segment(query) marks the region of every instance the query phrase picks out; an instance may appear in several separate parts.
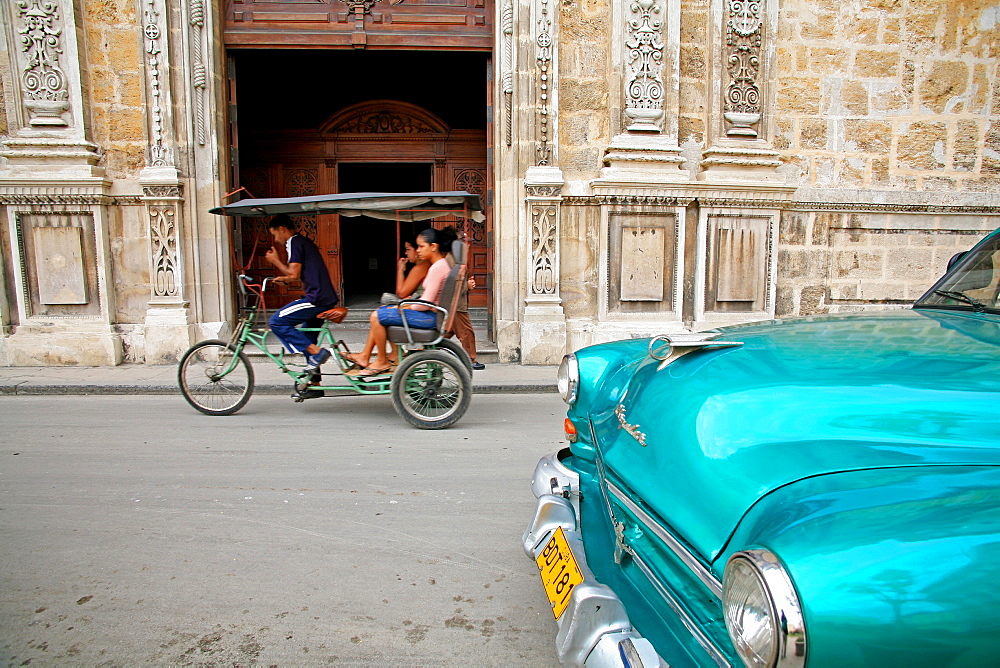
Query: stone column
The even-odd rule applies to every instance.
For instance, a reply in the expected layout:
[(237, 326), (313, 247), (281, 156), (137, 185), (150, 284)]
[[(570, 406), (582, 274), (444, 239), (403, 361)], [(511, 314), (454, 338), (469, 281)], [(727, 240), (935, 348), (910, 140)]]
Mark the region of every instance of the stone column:
[(0, 357), (5, 363), (18, 365), (87, 364), (120, 364), (123, 346), (114, 326), (114, 290), (109, 288), (111, 276), (108, 231), (109, 181), (105, 180), (98, 147), (88, 141), (74, 3), (68, 0), (21, 0), (0, 6), (0, 17), (11, 40), (3, 47), (13, 84), (7, 104), (10, 133), (0, 148), (4, 163), (0, 168), (0, 202), (7, 220), (15, 284), (5, 301), (16, 303), (16, 312), (4, 317), (16, 327), (15, 333), (0, 341)]
[(148, 234), (150, 266), (150, 297), (145, 320), (145, 362), (152, 364), (169, 364), (177, 362), (191, 342), (188, 302), (184, 298), (184, 268), (179, 240), (183, 227), (183, 189), (175, 163), (176, 145), (168, 52), (175, 47), (169, 39), (168, 20), (164, 0), (143, 0), (142, 27), (146, 74), (145, 80), (148, 133), (148, 149), (145, 166), (140, 173)]

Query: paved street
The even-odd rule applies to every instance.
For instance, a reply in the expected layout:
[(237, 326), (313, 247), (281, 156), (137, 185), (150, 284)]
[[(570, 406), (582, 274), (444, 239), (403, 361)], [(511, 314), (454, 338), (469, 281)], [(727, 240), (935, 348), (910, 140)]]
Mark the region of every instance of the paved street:
[(218, 418), (199, 415), (177, 396), (0, 397), (0, 658), (5, 665), (251, 664), (270, 665), (555, 665), (555, 628), (534, 567), (520, 549), (520, 537), (534, 507), (527, 480), (536, 460), (559, 444), (564, 404), (550, 394), (476, 395), (466, 417), (453, 429), (431, 433), (406, 427), (386, 397), (346, 397), (295, 404), (279, 396), (255, 396), (237, 416)]

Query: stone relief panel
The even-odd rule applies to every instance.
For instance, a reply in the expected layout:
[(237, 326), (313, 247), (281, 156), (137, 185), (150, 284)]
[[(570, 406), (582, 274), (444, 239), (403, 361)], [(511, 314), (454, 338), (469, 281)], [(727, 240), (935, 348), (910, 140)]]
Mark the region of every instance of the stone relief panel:
[(14, 18), (14, 30), (20, 42), (17, 64), (22, 96), (22, 103), (27, 113), (27, 121), (30, 126), (42, 128), (61, 128), (69, 125), (64, 115), (69, 109), (69, 90), (67, 77), (60, 64), (60, 57), (63, 53), (63, 26), (58, 2), (46, 0), (19, 0), (10, 5)]
[(764, 55), (762, 50), (764, 26), (762, 14), (764, 0), (725, 0), (725, 43), (723, 56), (726, 64), (722, 108), (726, 136), (730, 138), (746, 138), (757, 139), (760, 135), (760, 125), (762, 110), (762, 62)]
[(770, 294), (773, 217), (767, 216), (709, 215), (707, 219), (706, 238), (705, 313), (757, 312), (769, 310), (770, 306)]
[(88, 316), (100, 314), (97, 267), (97, 253), (93, 213), (88, 211), (51, 211), (47, 212), (15, 212), (15, 228), (19, 258), (19, 282), (22, 290), (26, 316)]
[(176, 217), (176, 208), (172, 205), (150, 205), (147, 210), (149, 215), (152, 265), (151, 270), (151, 291), (153, 297), (171, 297), (178, 296), (178, 289), (176, 273), (177, 261), (177, 242), (175, 221)]
[(557, 247), (556, 243), (558, 231), (558, 206), (554, 203), (532, 203), (530, 207), (531, 223), (531, 277), (530, 284), (531, 294), (535, 296), (557, 295), (558, 280)]
[(165, 28), (155, 0), (147, 0), (144, 9), (144, 25), (143, 30), (147, 63), (147, 82), (149, 98), (148, 114), (150, 126), (149, 165), (156, 167), (173, 166), (172, 152), (164, 143), (164, 111), (168, 101), (163, 97), (166, 81), (161, 70), (161, 58), (166, 45), (164, 40)]
[(678, 300), (678, 267), (677, 252), (680, 236), (678, 217), (672, 213), (617, 210), (609, 212), (607, 267), (607, 305), (610, 313), (627, 314), (655, 314), (675, 311)]
[(662, 76), (664, 50), (665, 46), (661, 34), (663, 23), (660, 17), (663, 0), (637, 0), (625, 4), (627, 8), (625, 43), (627, 68), (625, 84), (625, 114), (627, 118), (627, 130), (635, 132), (660, 132), (664, 113), (664, 88)]
[(552, 159), (553, 147), (551, 143), (553, 130), (551, 121), (554, 117), (550, 81), (550, 74), (552, 70), (553, 50), (553, 23), (548, 0), (537, 0), (536, 11), (536, 33), (535, 38), (537, 78), (537, 131), (535, 164), (541, 166), (549, 165)]

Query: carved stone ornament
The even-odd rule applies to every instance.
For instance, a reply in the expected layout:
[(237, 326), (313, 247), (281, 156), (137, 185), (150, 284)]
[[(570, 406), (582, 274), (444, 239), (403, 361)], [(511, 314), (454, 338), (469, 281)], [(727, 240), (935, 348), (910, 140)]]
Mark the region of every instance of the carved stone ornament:
[(549, 165), (551, 157), (550, 135), (549, 72), (552, 56), (552, 21), (548, 14), (548, 0), (539, 0), (538, 32), (536, 38), (536, 61), (539, 72), (539, 112), (538, 141), (536, 149), (536, 165), (542, 166)]
[(146, 0), (144, 32), (148, 66), (149, 88), (151, 99), (151, 136), (149, 165), (154, 166), (172, 166), (173, 162), (170, 150), (164, 146), (163, 135), (163, 104), (161, 86), (160, 55), (162, 50), (160, 44), (162, 32), (159, 22), (159, 13), (155, 7), (155, 0)]
[(727, 123), (726, 135), (730, 137), (756, 139), (759, 134), (757, 128), (761, 118), (761, 93), (759, 79), (762, 67), (762, 0), (726, 0), (726, 47), (727, 81), (724, 99), (723, 115)]
[(192, 30), (190, 41), (192, 45), (192, 84), (195, 94), (195, 121), (196, 139), (199, 145), (205, 145), (207, 133), (206, 112), (206, 104), (207, 74), (204, 53), (204, 35), (205, 29), (203, 0), (191, 0), (189, 20)]
[(553, 204), (540, 204), (531, 206), (532, 236), (532, 270), (531, 291), (533, 295), (555, 295), (557, 283), (556, 268), (556, 230), (557, 206)]
[(504, 0), (501, 12), (501, 26), (503, 37), (501, 45), (502, 52), (501, 85), (504, 96), (505, 128), (505, 145), (512, 146), (513, 89), (513, 44), (514, 14), (513, 4), (511, 0)]
[(561, 193), (562, 186), (558, 185), (526, 185), (526, 193), (528, 197), (550, 198), (559, 197)]
[(630, 16), (626, 22), (628, 32), (625, 43), (628, 65), (628, 70), (625, 88), (626, 100), (625, 114), (629, 120), (628, 130), (642, 132), (660, 132), (663, 115), (664, 89), (662, 81), (662, 66), (664, 46), (661, 35), (662, 21), (657, 18), (661, 10), (658, 0), (637, 0), (629, 5)]
[(182, 192), (180, 185), (164, 185), (160, 186), (143, 186), (143, 197), (149, 199), (176, 199), (181, 197)]
[(151, 282), (152, 296), (157, 297), (173, 297), (178, 295), (178, 287), (176, 278), (177, 256), (177, 244), (175, 220), (175, 205), (150, 205), (148, 209), (150, 225), (150, 238), (152, 255)]
[(18, 0), (17, 4), (21, 26), (15, 28), (21, 39), (21, 49), (25, 55), (25, 62), (20, 75), (24, 104), (29, 113), (29, 124), (36, 127), (67, 126), (62, 114), (69, 109), (67, 79), (59, 64), (59, 56), (62, 52), (60, 41), (62, 30), (54, 25), (58, 16), (58, 3), (44, 0)]

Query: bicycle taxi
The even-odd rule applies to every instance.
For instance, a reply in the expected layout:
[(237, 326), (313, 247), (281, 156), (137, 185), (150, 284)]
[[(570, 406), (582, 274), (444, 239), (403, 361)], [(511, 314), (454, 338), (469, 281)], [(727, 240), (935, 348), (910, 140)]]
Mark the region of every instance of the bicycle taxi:
[[(412, 299), (401, 300), (398, 309), (412, 303), (424, 303), (436, 312), (437, 322), (435, 329), (410, 329), (404, 317), (402, 326), (387, 327), (387, 340), (397, 347), (399, 364), (395, 369), (376, 376), (352, 375), (353, 363), (346, 357), (350, 352), (346, 344), (335, 336), (330, 323), (341, 323), (348, 312), (342, 305), (320, 314), (322, 327), (301, 329), (318, 333), (318, 345), (332, 349), (339, 371), (306, 372), (305, 362), (286, 358), (283, 346), (276, 354), (267, 349), (267, 317), (264, 296), (271, 278), (259, 282), (240, 272), (237, 283), (244, 301), (243, 314), (228, 341), (207, 340), (194, 344), (181, 358), (177, 376), (183, 396), (194, 408), (208, 415), (231, 415), (244, 407), (254, 390), (254, 370), (245, 352), (248, 343), (254, 346), (292, 379), (294, 401), (346, 391), (361, 394), (390, 394), (395, 410), (410, 424), (420, 429), (441, 429), (455, 424), (465, 413), (472, 397), (471, 360), (459, 343), (447, 338), (466, 274), (464, 246), (456, 240), (451, 253), (456, 260), (443, 287), (438, 304)], [(415, 222), (450, 216), (482, 221), (483, 213), (479, 196), (463, 191), (415, 193), (355, 193), (283, 198), (246, 199), (209, 210), (216, 215), (249, 216), (338, 214), (396, 220), (398, 239), (401, 222)], [(341, 379), (341, 383), (331, 383), (332, 377)]]

